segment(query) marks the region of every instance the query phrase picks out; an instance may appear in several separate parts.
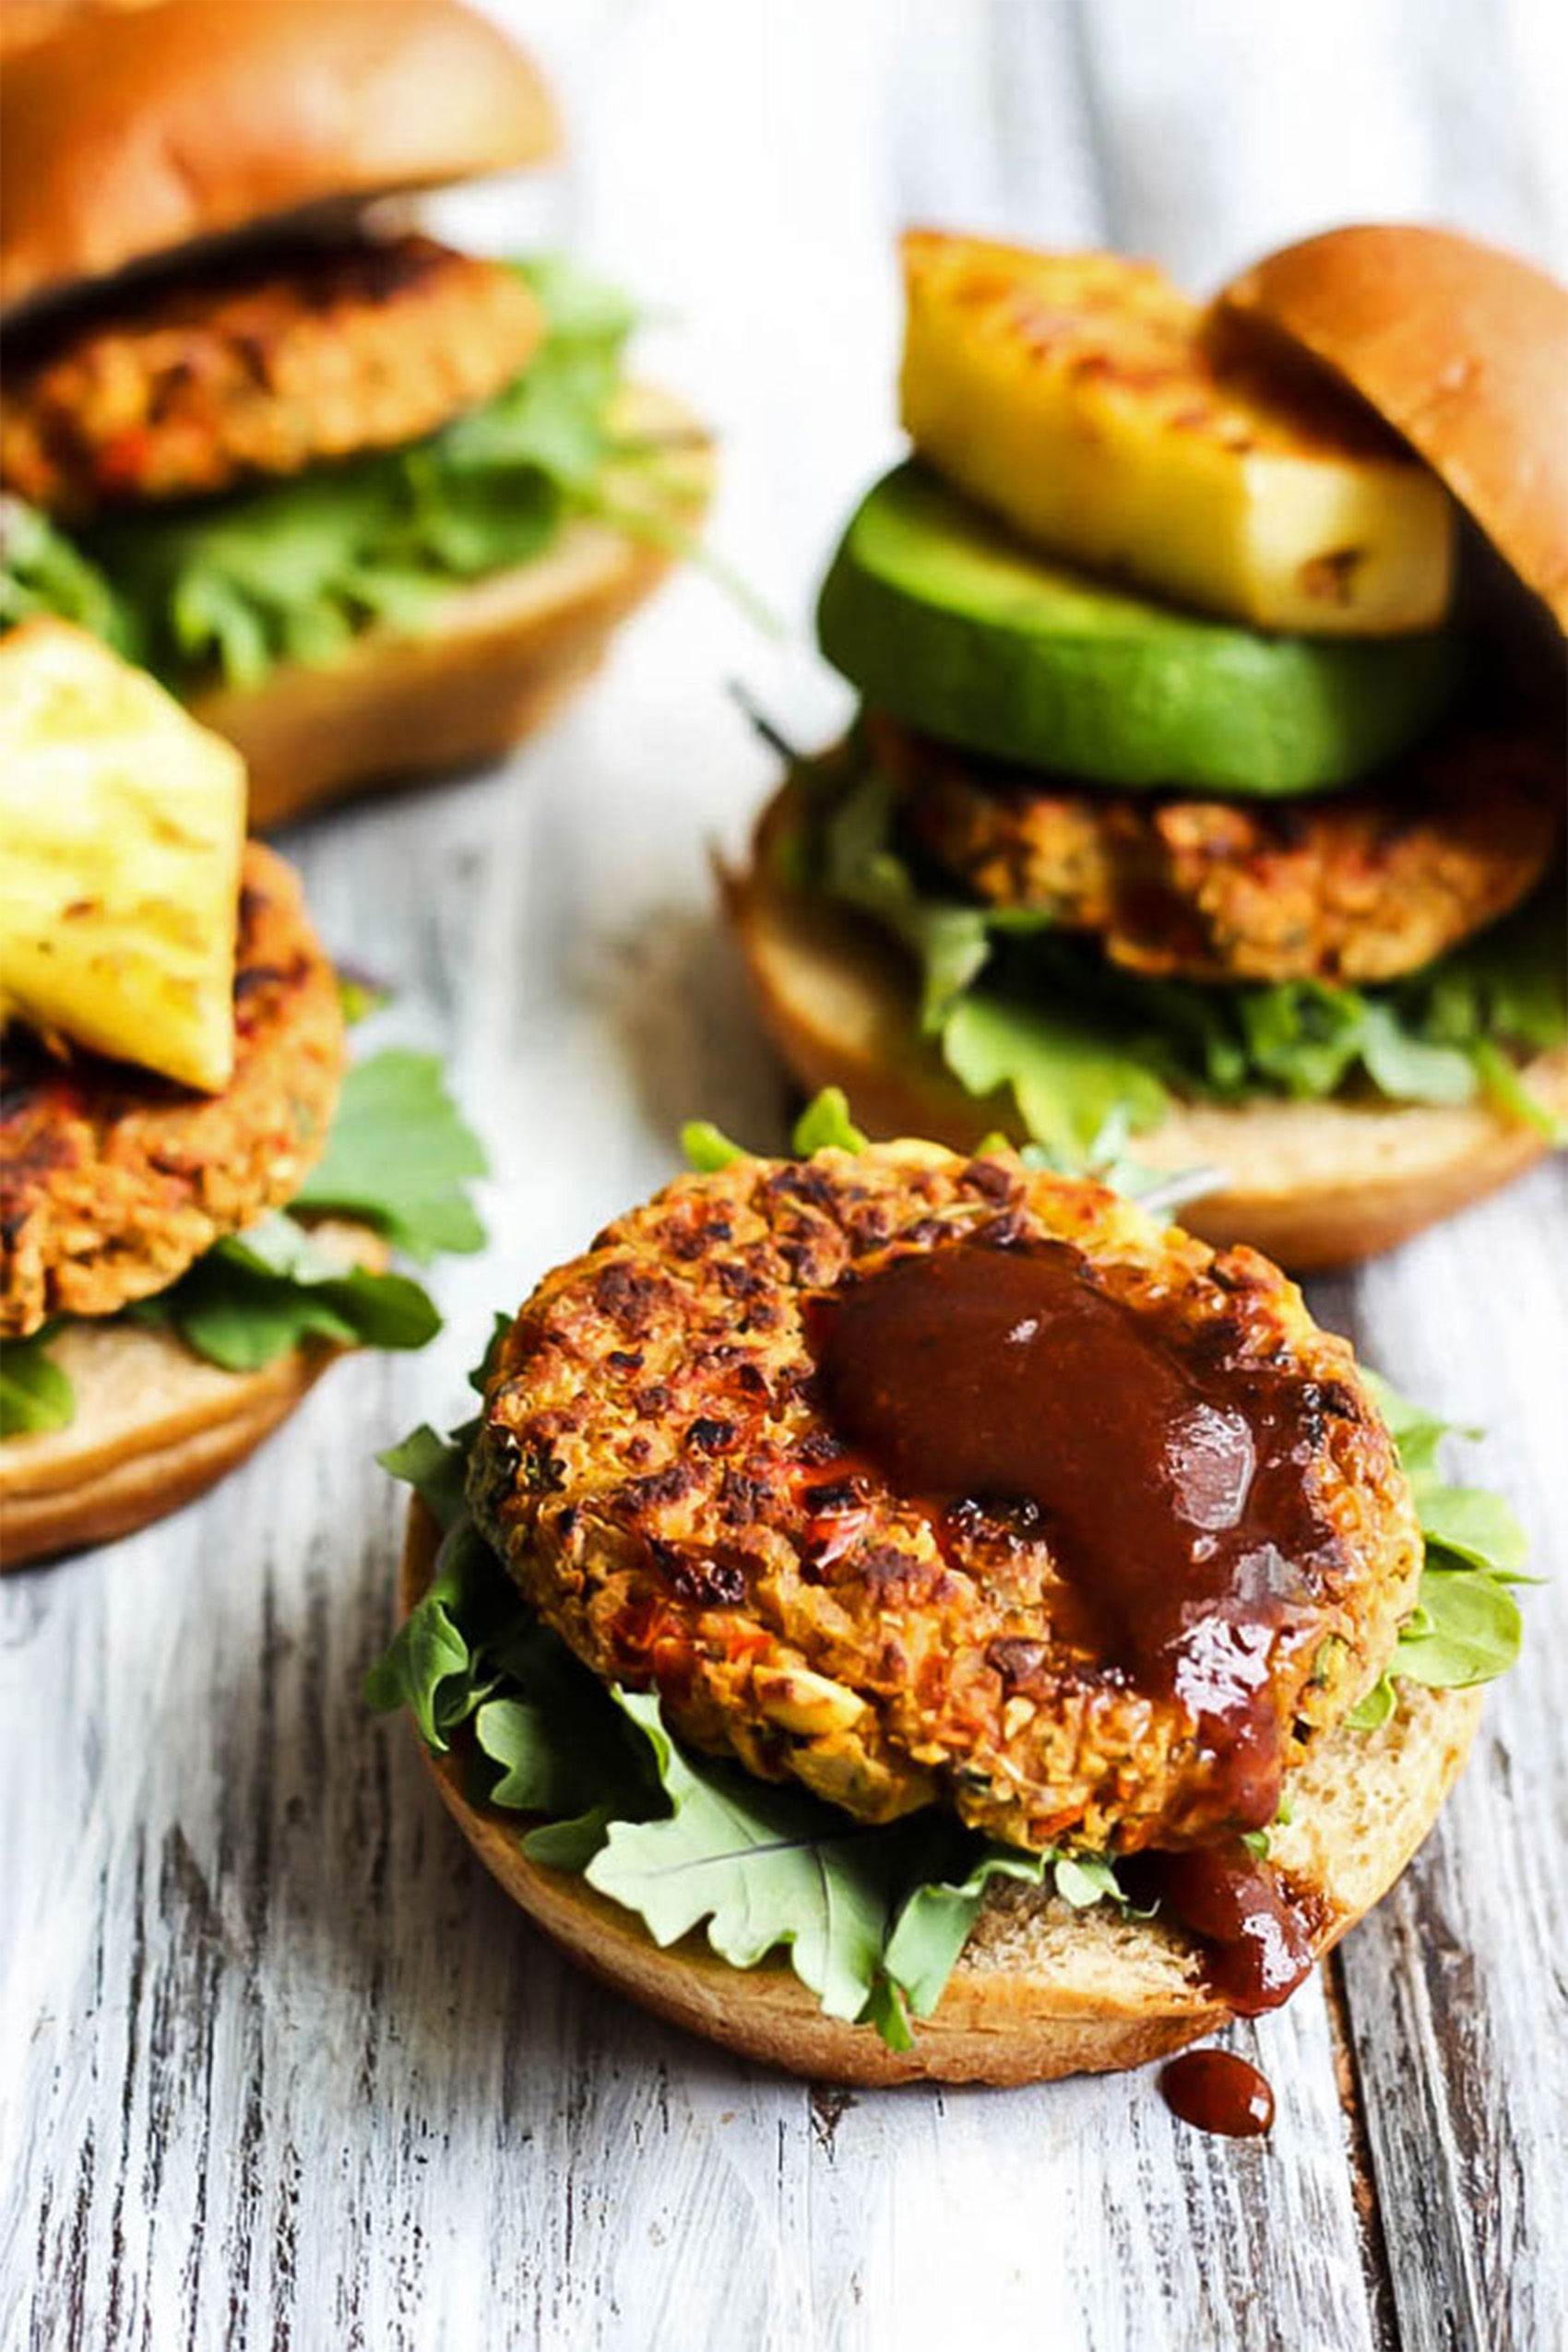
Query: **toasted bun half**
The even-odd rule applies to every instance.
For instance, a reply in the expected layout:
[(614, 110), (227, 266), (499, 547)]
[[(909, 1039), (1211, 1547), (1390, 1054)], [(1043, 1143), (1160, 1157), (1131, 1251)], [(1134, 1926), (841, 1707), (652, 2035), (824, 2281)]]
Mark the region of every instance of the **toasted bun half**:
[[(1160, 1920), (1125, 1920), (1104, 1907), (1080, 1913), (1039, 1891), (1009, 1884), (990, 1895), (932, 2018), (919, 2025), (912, 2051), (890, 2051), (871, 2028), (827, 2016), (782, 1960), (742, 1972), (716, 1955), (699, 1932), (661, 1950), (636, 1918), (576, 1877), (530, 1862), (519, 1843), (520, 1818), (469, 1800), (461, 1752), (434, 1757), (422, 1748), (445, 1803), (488, 1870), (555, 1942), (599, 1978), (660, 2016), (751, 2059), (819, 2080), (877, 2085), (923, 2080), (1016, 2085), (1137, 2066), (1223, 2026), (1229, 2013), (1206, 1987), (1199, 1948), (1180, 1929)], [(1479, 1692), (1430, 1693), (1401, 1685), (1401, 1706), (1390, 1723), (1373, 1734), (1336, 1730), (1292, 1777), (1293, 1822), (1271, 1833), (1271, 1853), (1294, 1882), (1321, 1897), (1320, 1958), (1394, 1883), (1423, 1839), (1466, 1758), (1481, 1706)], [(401, 1607), (407, 1614), (429, 1584), (440, 1541), (436, 1523), (417, 1499), (410, 1506), (401, 1572)]]
[(370, 628), (329, 666), (281, 665), (253, 687), (219, 687), (194, 698), (193, 715), (239, 747), (250, 774), (250, 822), (263, 830), (363, 789), (484, 762), (530, 733), (599, 666), (613, 629), (659, 583), (673, 561), (666, 525), (686, 533), (699, 526), (714, 470), (711, 451), (695, 418), (669, 395), (637, 386), (627, 397), (621, 429), (671, 440), (655, 486), (630, 469), (612, 494), (648, 515), (655, 535), (646, 540), (595, 519), (570, 523), (541, 558), (455, 591), (415, 634), (384, 627)]
[(1355, 226), (1322, 233), (1272, 255), (1232, 282), (1219, 296), (1222, 312), (1283, 337), (1336, 375), (1380, 412), (1441, 477), (1516, 574), (1568, 631), (1568, 430), (1563, 429), (1568, 381), (1568, 291), (1544, 272), (1514, 255), (1450, 231), (1420, 226)]
[[(1439, 1107), (1363, 1101), (1261, 1101), (1241, 1107), (1184, 1104), (1135, 1144), (1139, 1160), (1160, 1170), (1215, 1170), (1216, 1189), (1182, 1206), (1182, 1222), (1214, 1244), (1246, 1241), (1299, 1274), (1342, 1266), (1383, 1251), (1510, 1180), (1549, 1148), (1537, 1128), (1501, 1117), (1482, 1103)], [(986, 1134), (1017, 1126), (1007, 1099), (980, 1102), (959, 1086), (919, 1031), (914, 994), (902, 957), (871, 925), (817, 897), (789, 889), (778, 880), (777, 844), (797, 820), (794, 789), (787, 785), (762, 816), (751, 871), (726, 878), (726, 897), (765, 1028), (804, 1090), (841, 1086), (858, 1123), (875, 1137), (919, 1134), (969, 1150)], [(1568, 1119), (1568, 1046), (1542, 1053), (1523, 1074), (1526, 1085), (1560, 1118)]]
[[(198, 1357), (168, 1329), (113, 1319), (72, 1322), (62, 1330), (49, 1350), (76, 1389), (77, 1410), (66, 1428), (0, 1440), (0, 1566), (10, 1569), (132, 1533), (184, 1506), (244, 1460), (296, 1406), (342, 1349), (320, 1342), (291, 1349), (257, 1372), (230, 1373)], [(317, 1237), (350, 1261), (373, 1267), (386, 1264), (385, 1243), (366, 1228), (334, 1219), (315, 1228)]]
[(64, 12), (53, 30), (8, 56), (0, 111), (0, 303), (8, 309), (233, 231), (327, 204), (426, 187), (534, 162), (555, 151), (558, 129), (550, 99), (532, 64), (496, 27), (452, 0), (164, 0), (157, 6)]

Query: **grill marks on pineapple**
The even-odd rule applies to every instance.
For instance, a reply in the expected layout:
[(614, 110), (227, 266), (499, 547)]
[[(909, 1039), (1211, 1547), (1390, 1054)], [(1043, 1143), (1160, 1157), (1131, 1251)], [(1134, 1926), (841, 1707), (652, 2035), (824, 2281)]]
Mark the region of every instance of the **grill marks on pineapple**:
[[(1347, 1406), (1314, 1421), (1303, 1470), (1334, 1528), (1336, 1563), (1311, 1633), (1270, 1655), (1268, 1689), (1292, 1763), (1316, 1731), (1336, 1720), (1388, 1651), (1413, 1587), (1419, 1548), (1403, 1479), (1344, 1342), (1317, 1331), (1288, 1278), (1246, 1250), (1217, 1255), (1094, 1184), (1028, 1174), (1010, 1152), (969, 1159), (907, 1143), (790, 1163), (749, 1160), (677, 1183), (606, 1228), (588, 1254), (551, 1274), (518, 1314), (487, 1400), (470, 1491), (478, 1519), (533, 1604), (600, 1675), (660, 1692), (674, 1726), (698, 1747), (734, 1754), (762, 1778), (797, 1779), (866, 1820), (889, 1819), (944, 1794), (966, 1819), (1014, 1842), (1143, 1843), (1199, 1834), (1225, 1809), (1218, 1773), (1182, 1705), (1132, 1688), (1073, 1608), (1042, 1513), (984, 1495), (944, 1515), (894, 1487), (834, 1429), (822, 1389), (811, 1301), (898, 1258), (978, 1239), (999, 1250), (1067, 1241), (1133, 1302), (1160, 1301), (1205, 1345), (1283, 1367)], [(1313, 1663), (1332, 1633), (1333, 1680), (1313, 1682)]]
[(99, 1316), (166, 1288), (213, 1242), (293, 1197), (323, 1147), (339, 1091), (343, 1060), (343, 1026), (335, 976), (311, 928), (296, 875), (272, 850), (248, 844), (238, 914), (235, 1071), (228, 1088), (205, 1097), (130, 1065), (60, 1050), (19, 1028), (6, 1034), (0, 1097), (0, 1334), (24, 1337), (54, 1313)]

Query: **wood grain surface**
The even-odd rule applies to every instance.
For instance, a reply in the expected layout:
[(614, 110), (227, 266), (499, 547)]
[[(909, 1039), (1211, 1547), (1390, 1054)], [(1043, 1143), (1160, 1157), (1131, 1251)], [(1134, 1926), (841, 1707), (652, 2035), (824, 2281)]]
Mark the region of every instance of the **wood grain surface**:
[(404, 1730), (366, 1717), (356, 1687), (390, 1625), (398, 1501), (371, 1455), (415, 1419), (456, 1414), (478, 1334), (610, 1214), (672, 1172), (677, 1123), (699, 1111), (765, 1145), (787, 1118), (715, 921), (709, 845), (739, 842), (773, 766), (725, 689), (735, 679), (805, 742), (842, 719), (845, 696), (804, 648), (814, 584), (854, 493), (894, 449), (895, 226), (912, 218), (1154, 252), (1202, 286), (1282, 237), (1350, 215), (1446, 217), (1563, 265), (1568, 234), (1562, 18), (1548, 0), (1336, 0), (1264, 11), (1251, 0), (559, 0), (507, 12), (538, 38), (576, 129), (572, 159), (548, 184), (464, 195), (456, 220), (497, 248), (567, 242), (647, 297), (646, 371), (684, 389), (720, 430), (728, 454), (713, 540), (783, 624), (772, 639), (709, 580), (689, 574), (632, 626), (591, 694), (509, 769), (354, 809), (293, 835), (326, 938), (398, 992), (376, 1035), (438, 1046), (493, 1153), (489, 1254), (437, 1269), (449, 1329), (424, 1357), (343, 1364), (265, 1452), (202, 1503), (138, 1538), (0, 1587), (0, 1691), (12, 1788), (0, 1818), (0, 2346), (41, 2347), (811, 2346), (1499, 2346), (1530, 2352), (1568, 2344), (1568, 2039), (1563, 2020), (1568, 1291), (1562, 1161), (1315, 1301), (1392, 1378), (1490, 1432), (1472, 1467), (1512, 1494), (1540, 1541), (1526, 1662), (1491, 1697), (1472, 1769), (1408, 1881), (1282, 2015), (1233, 2036), (1276, 2083), (1280, 2119), (1267, 2144), (1210, 2142), (1172, 2122), (1146, 2075), (1010, 2093), (841, 2095), (762, 2075), (646, 2021), (564, 1968), (486, 1880), (445, 1820)]

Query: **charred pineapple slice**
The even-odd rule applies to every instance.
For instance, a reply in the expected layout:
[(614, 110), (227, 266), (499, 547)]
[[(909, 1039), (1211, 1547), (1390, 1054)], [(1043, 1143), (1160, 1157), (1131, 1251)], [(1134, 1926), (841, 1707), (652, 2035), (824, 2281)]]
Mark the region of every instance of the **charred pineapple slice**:
[(228, 1085), (234, 1060), (233, 986), (239, 874), (244, 831), (245, 774), (237, 752), (192, 720), (161, 688), (87, 634), (53, 620), (31, 622), (0, 643), (0, 1016), (211, 1092)]
[(920, 451), (935, 469), (1035, 544), (1082, 564), (1128, 577), (1176, 600), (1274, 632), (1379, 636), (1431, 629), (1445, 616), (1453, 595), (1455, 514), (1445, 490), (1367, 413), (1333, 389), (1260, 374), (1251, 359), (1221, 345), (1206, 315), (1152, 267), (1107, 255), (1050, 255), (920, 231), (905, 238), (908, 320), (902, 379), (902, 420)]

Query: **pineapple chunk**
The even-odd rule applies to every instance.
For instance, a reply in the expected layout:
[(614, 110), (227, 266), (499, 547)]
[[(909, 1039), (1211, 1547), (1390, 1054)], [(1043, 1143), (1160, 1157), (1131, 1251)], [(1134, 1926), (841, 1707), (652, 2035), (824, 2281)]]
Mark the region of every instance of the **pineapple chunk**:
[(1168, 596), (1269, 631), (1378, 636), (1431, 628), (1446, 615), (1453, 594), (1456, 515), (1446, 491), (1367, 412), (1334, 389), (1267, 374), (1224, 346), (1205, 314), (1153, 267), (1108, 255), (1049, 255), (919, 231), (904, 240), (908, 318), (902, 380), (902, 419), (919, 451), (942, 473), (1030, 540), (1055, 554), (1137, 581)]
[(86, 634), (58, 622), (36, 620), (0, 642), (0, 1015), (210, 1092), (228, 1085), (234, 1060), (233, 990), (238, 890), (245, 817), (245, 769), (234, 749), (193, 721), (159, 685)]

